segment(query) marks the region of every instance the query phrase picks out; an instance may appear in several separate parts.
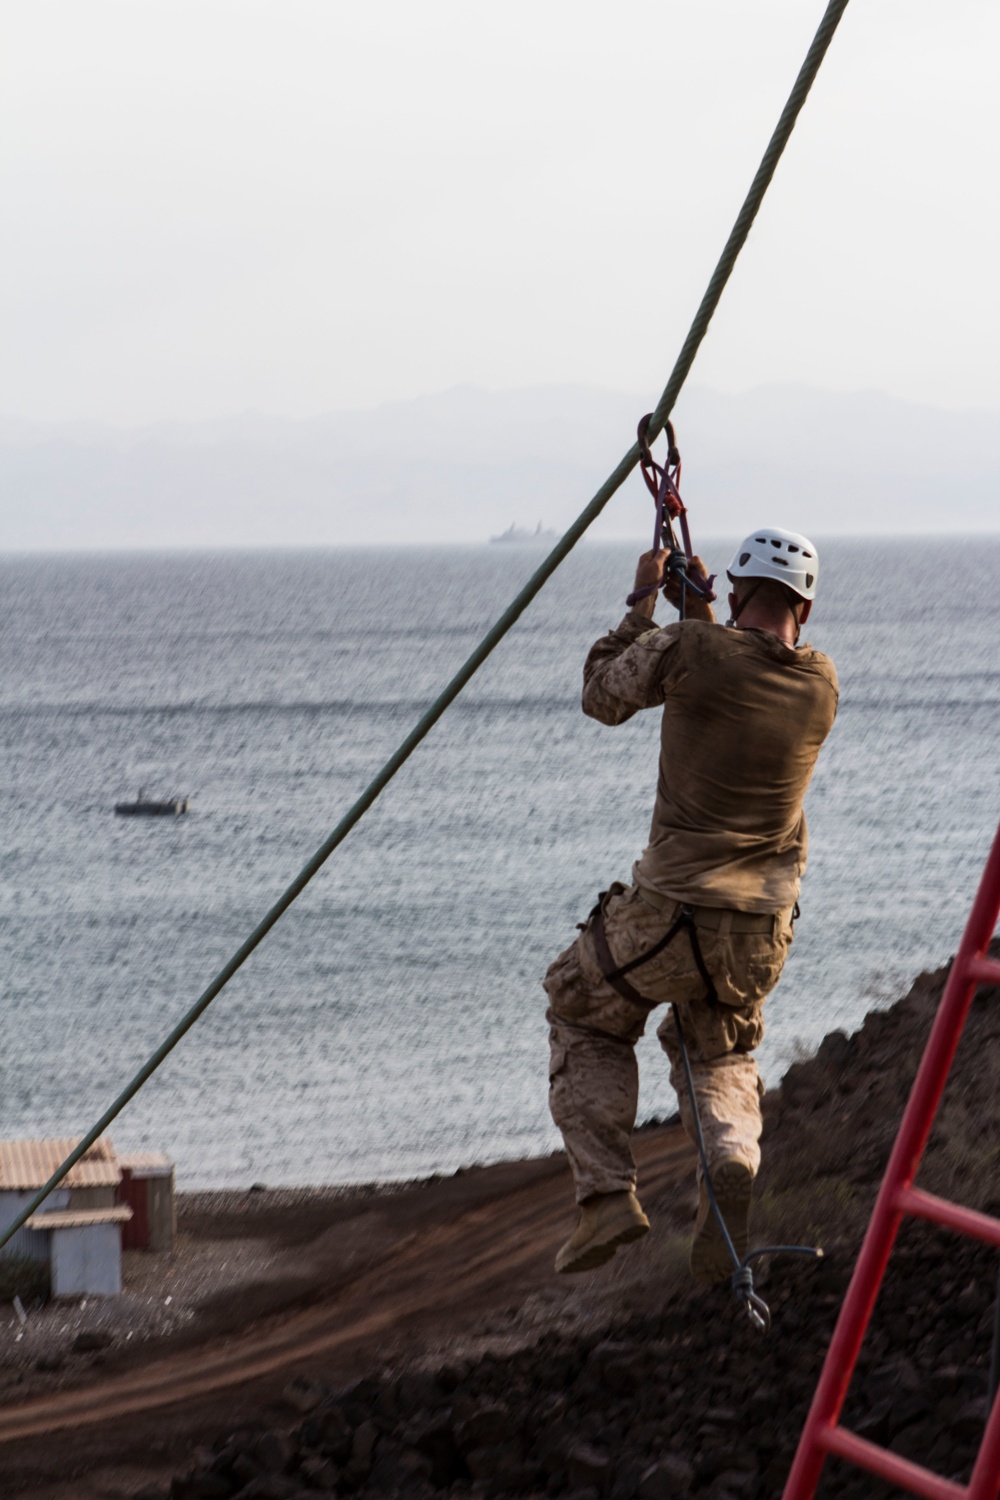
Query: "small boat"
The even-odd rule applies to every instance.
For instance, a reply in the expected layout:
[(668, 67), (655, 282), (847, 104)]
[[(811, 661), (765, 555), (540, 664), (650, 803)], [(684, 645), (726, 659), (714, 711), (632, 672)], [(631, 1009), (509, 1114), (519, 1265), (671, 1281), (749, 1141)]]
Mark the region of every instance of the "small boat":
[(144, 789), (140, 789), (137, 799), (132, 802), (120, 802), (115, 804), (114, 811), (116, 815), (129, 816), (174, 816), (187, 813), (189, 809), (189, 798), (169, 798), (164, 800), (152, 799), (145, 796)]

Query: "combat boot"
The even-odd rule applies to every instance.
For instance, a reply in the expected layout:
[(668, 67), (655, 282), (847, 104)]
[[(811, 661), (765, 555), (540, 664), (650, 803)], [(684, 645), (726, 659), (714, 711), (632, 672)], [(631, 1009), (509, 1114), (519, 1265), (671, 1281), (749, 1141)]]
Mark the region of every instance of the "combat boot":
[[(711, 1180), (717, 1202), (738, 1257), (741, 1261), (747, 1252), (749, 1233), (749, 1216), (752, 1194), (753, 1172), (741, 1158), (727, 1156), (711, 1167)], [(696, 1280), (708, 1284), (724, 1281), (733, 1274), (734, 1268), (703, 1181), (699, 1188), (699, 1202), (690, 1254), (690, 1270)]]
[(611, 1259), (619, 1246), (639, 1239), (649, 1231), (649, 1222), (634, 1192), (621, 1191), (593, 1196), (582, 1207), (576, 1229), (556, 1255), (555, 1270), (559, 1273), (576, 1273), (594, 1269)]

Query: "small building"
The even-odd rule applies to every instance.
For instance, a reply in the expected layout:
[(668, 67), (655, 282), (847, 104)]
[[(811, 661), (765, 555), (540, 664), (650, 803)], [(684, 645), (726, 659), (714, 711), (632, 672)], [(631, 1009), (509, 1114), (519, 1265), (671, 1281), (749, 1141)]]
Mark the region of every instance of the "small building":
[[(130, 1207), (117, 1201), (122, 1172), (109, 1137), (103, 1137), (93, 1144), (41, 1206), (0, 1252), (12, 1256), (18, 1255), (50, 1263), (52, 1296), (111, 1295), (121, 1292), (121, 1228), (133, 1215)], [(0, 1141), (0, 1232), (5, 1230), (51, 1177), (78, 1142), (70, 1139)]]
[(25, 1228), (46, 1242), (45, 1254), (49, 1262), (52, 1294), (55, 1298), (85, 1295), (119, 1295), (122, 1290), (121, 1256), (123, 1227), (131, 1217), (131, 1209), (122, 1204), (105, 1209), (40, 1211), (28, 1219)]
[(122, 1173), (117, 1199), (132, 1210), (132, 1217), (122, 1226), (122, 1244), (124, 1249), (146, 1250), (154, 1252), (169, 1252), (173, 1250), (176, 1227), (173, 1163), (163, 1152), (144, 1152), (119, 1155), (117, 1159)]

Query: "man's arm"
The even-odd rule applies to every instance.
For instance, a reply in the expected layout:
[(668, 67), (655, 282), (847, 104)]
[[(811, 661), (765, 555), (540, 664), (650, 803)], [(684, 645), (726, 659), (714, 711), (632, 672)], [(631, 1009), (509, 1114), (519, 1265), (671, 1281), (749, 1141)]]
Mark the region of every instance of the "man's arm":
[(639, 710), (662, 702), (662, 696), (657, 696), (658, 679), (662, 665), (662, 652), (646, 649), (634, 643), (647, 638), (654, 639), (661, 635), (647, 616), (634, 609), (628, 613), (616, 628), (593, 645), (585, 661), (582, 706), (585, 714), (607, 725), (622, 724)]
[[(637, 602), (616, 628), (592, 646), (584, 667), (583, 711), (608, 726), (623, 723), (641, 709), (662, 704), (673, 664), (673, 647), (680, 633), (674, 625), (657, 631), (652, 623), (658, 589), (669, 553), (661, 550), (642, 554), (637, 567), (635, 583), (636, 592), (652, 585), (651, 593)], [(688, 609), (692, 617), (713, 621), (712, 609), (689, 590), (687, 601), (700, 607)], [(693, 562), (701, 569), (700, 559)]]

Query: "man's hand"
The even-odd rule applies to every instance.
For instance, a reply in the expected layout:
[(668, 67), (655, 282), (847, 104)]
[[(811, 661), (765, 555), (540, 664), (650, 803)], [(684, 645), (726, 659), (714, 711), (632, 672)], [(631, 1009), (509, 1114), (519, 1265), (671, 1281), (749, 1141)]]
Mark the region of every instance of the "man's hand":
[[(637, 566), (635, 580), (635, 591), (654, 585), (659, 589), (666, 575), (665, 595), (674, 608), (680, 608), (680, 584), (677, 575), (669, 572), (668, 565), (671, 554), (670, 548), (642, 553)], [(686, 592), (686, 613), (688, 618), (713, 623), (716, 618), (709, 602), (702, 598), (690, 587)], [(657, 594), (654, 590), (647, 597), (637, 601), (632, 611), (652, 620)], [(707, 581), (707, 571), (700, 557), (694, 556), (687, 564), (687, 572), (702, 582)]]
[(633, 612), (653, 619), (657, 595), (656, 591), (661, 585), (667, 560), (670, 554), (667, 548), (643, 553), (638, 562), (635, 577), (635, 592), (650, 586), (655, 586), (647, 597), (637, 601), (633, 608)]
[[(686, 617), (714, 624), (715, 616), (710, 603), (699, 596), (694, 589), (685, 589)], [(670, 574), (664, 592), (667, 599), (674, 607), (679, 609), (681, 593), (679, 580), (675, 574)], [(707, 580), (707, 570), (701, 558), (695, 555), (688, 561), (686, 571), (703, 585)]]

